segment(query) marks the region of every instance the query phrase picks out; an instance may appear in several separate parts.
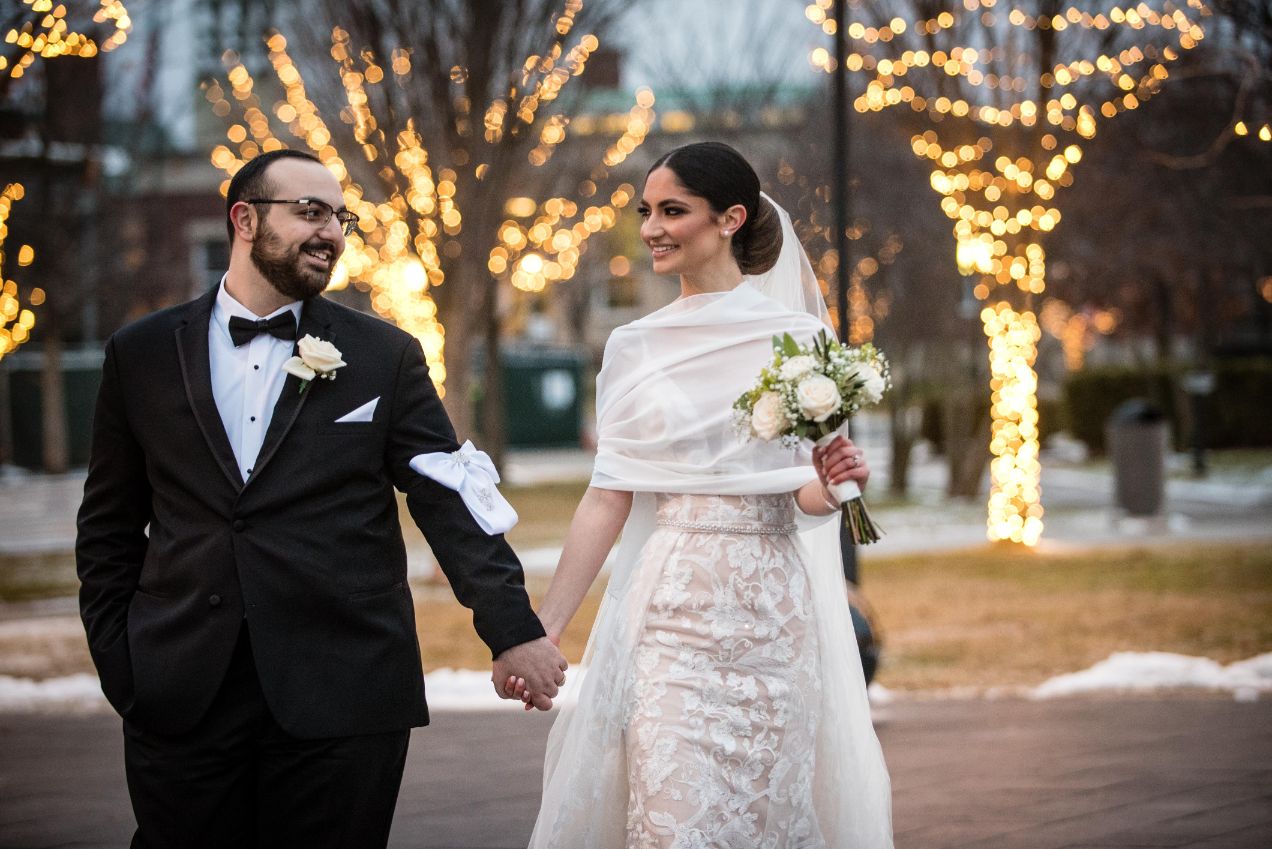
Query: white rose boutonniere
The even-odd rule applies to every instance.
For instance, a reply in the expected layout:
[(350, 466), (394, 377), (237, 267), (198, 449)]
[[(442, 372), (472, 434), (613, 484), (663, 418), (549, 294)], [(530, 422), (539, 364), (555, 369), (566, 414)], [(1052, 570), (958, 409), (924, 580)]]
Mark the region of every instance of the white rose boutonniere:
[(755, 403), (751, 416), (751, 426), (756, 436), (763, 440), (770, 441), (778, 437), (791, 425), (784, 409), (781, 396), (777, 392), (769, 391), (763, 393)]
[(336, 370), (346, 365), (339, 350), (329, 342), (307, 334), (298, 342), (299, 356), (292, 357), (283, 364), (283, 370), (301, 379), (300, 392), (305, 392), (314, 379), (335, 380)]
[(824, 421), (839, 410), (841, 398), (835, 381), (823, 375), (814, 375), (801, 380), (796, 387), (796, 396), (801, 412), (814, 422), (819, 423)]

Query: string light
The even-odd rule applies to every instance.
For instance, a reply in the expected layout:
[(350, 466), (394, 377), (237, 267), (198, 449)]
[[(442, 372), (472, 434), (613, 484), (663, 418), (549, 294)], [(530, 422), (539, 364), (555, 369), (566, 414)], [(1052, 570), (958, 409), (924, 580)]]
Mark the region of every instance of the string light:
[(982, 309), (981, 317), (988, 338), (991, 384), (991, 477), (995, 484), (989, 498), (990, 538), (1033, 546), (1039, 541), (1043, 527), (1039, 484), (1041, 473), (1038, 434), (1037, 377), (1033, 369), (1040, 334), (1036, 318), (1030, 311), (1017, 312), (1004, 301)]
[[(371, 199), (334, 146), (334, 134), (307, 93), (299, 70), (288, 53), (285, 36), (274, 31), (266, 40), (273, 71), (285, 95), (267, 111), (256, 96), (254, 76), (233, 52), (225, 54), (227, 92), (220, 81), (209, 81), (202, 87), (213, 112), (227, 121), (227, 141), (211, 150), (211, 163), (232, 177), (253, 155), (287, 146), (274, 131), (275, 122), (310, 150), (340, 179), (346, 206), (360, 218), (328, 288), (339, 289), (351, 283), (369, 293), (372, 309), (419, 339), (439, 393), (445, 394), (445, 331), (431, 290), (446, 283), (446, 261), (459, 255), (458, 237), (465, 224), (457, 194), (460, 168), (471, 167), (477, 181), (483, 180), (489, 167), (484, 161), (471, 166), (468, 151), (452, 151), (452, 167), (439, 167), (425, 146), (412, 117), (396, 135), (386, 135), (371, 107), (368, 87), (390, 82), (409, 86), (412, 64), (410, 48), (392, 50), (386, 69), (370, 51), (354, 49), (348, 32), (336, 26), (329, 55), (338, 68), (347, 106), (341, 113), (364, 160), (392, 187), (384, 201)], [(490, 274), (524, 292), (539, 292), (551, 283), (573, 277), (589, 236), (615, 226), (616, 212), (632, 200), (635, 190), (626, 183), (614, 190), (607, 203), (582, 206), (612, 169), (645, 140), (654, 117), (652, 92), (641, 89), (604, 161), (579, 188), (579, 198), (516, 198), (516, 217), (532, 219), (524, 223), (510, 219), (497, 226), (486, 264)], [(569, 79), (581, 74), (600, 41), (586, 34), (567, 51), (559, 40), (546, 55), (527, 57), (514, 92), (491, 103), (481, 113), (480, 138), (489, 146), (498, 145), (509, 132), (509, 120), (534, 125), (540, 107), (555, 100)], [(559, 113), (540, 120), (538, 144), (527, 154), (532, 167), (543, 166), (566, 137), (570, 119)], [(561, 38), (570, 33), (582, 2), (569, 0), (555, 24)], [(460, 98), (460, 135), (469, 135), (467, 98)], [(451, 68), (451, 81), (459, 87), (468, 82), (465, 68)]]
[(1061, 343), (1066, 367), (1069, 371), (1076, 371), (1082, 368), (1087, 352), (1093, 349), (1098, 337), (1110, 335), (1121, 322), (1120, 310), (1090, 309), (1075, 311), (1066, 303), (1053, 297), (1041, 309), (1039, 317), (1042, 328)]
[[(801, 202), (788, 206), (792, 211), (792, 222), (801, 243), (807, 252), (822, 296), (828, 298), (832, 281), (839, 269), (839, 254), (836, 247), (829, 201), (832, 193), (828, 184), (814, 186), (808, 175), (798, 173), (790, 161), (784, 158), (779, 161), (776, 177), (782, 186), (798, 185), (804, 192)], [(853, 264), (848, 276), (848, 303), (850, 319), (847, 334), (850, 343), (856, 345), (872, 341), (877, 324), (889, 315), (892, 297), (885, 291), (871, 293), (868, 286), (870, 280), (895, 262), (904, 245), (901, 235), (890, 232), (870, 246), (858, 244), (854, 254), (863, 254)], [(849, 240), (862, 243), (870, 228), (868, 222), (858, 221), (848, 231)], [(833, 328), (838, 332), (840, 320), (836, 306), (832, 302), (828, 307)]]
[(11, 27), (4, 35), (4, 44), (16, 46), (21, 52), (17, 59), (0, 55), (0, 73), (6, 73), (13, 79), (21, 78), (37, 58), (51, 59), (65, 56), (92, 57), (101, 52), (109, 52), (125, 42), (131, 27), (131, 20), (123, 3), (118, 0), (99, 0), (99, 7), (91, 19), (98, 25), (110, 25), (113, 29), (100, 44), (86, 33), (71, 31), (66, 19), (68, 11), (64, 2), (55, 4), (50, 0), (22, 0), (22, 4), (31, 8), (25, 14), (30, 16), (22, 24)]
[[(35, 315), (32, 310), (22, 308), (19, 299), (19, 290), (16, 281), (4, 278), (4, 264), (7, 257), (3, 247), (8, 235), (8, 222), (14, 203), (23, 199), (25, 192), (22, 184), (15, 182), (7, 184), (0, 193), (0, 360), (27, 341), (35, 324)], [(29, 266), (35, 259), (34, 250), (27, 244), (19, 248), (17, 260), (19, 266)], [(44, 302), (44, 292), (36, 287), (27, 297), (31, 306), (38, 306)]]
[(530, 293), (542, 292), (549, 283), (571, 279), (576, 272), (583, 244), (592, 234), (612, 228), (617, 221), (617, 211), (628, 205), (635, 196), (635, 188), (625, 182), (613, 192), (607, 205), (592, 205), (581, 210), (577, 202), (561, 197), (550, 198), (541, 204), (535, 204), (524, 217), (534, 217), (526, 224), (513, 219), (505, 220), (498, 229), (499, 241), (490, 251), (487, 264), (488, 270), (499, 279), (506, 279), (518, 290)]
[[(842, 70), (825, 48), (812, 51), (808, 60), (823, 71), (856, 73), (867, 81), (852, 107), (862, 114), (899, 106), (928, 121), (928, 129), (910, 138), (913, 153), (931, 164), (930, 183), (952, 225), (959, 271), (976, 279), (973, 294), (983, 303), (998, 298), (980, 314), (990, 344), (992, 404), (991, 483), (987, 522), (989, 538), (1035, 545), (1042, 531), (1036, 417), (1036, 377), (1032, 370), (1040, 330), (1032, 310), (1014, 311), (1006, 297), (1029, 301), (1045, 291), (1046, 254), (1042, 241), (1063, 219), (1055, 195), (1073, 183), (1073, 171), (1102, 121), (1138, 107), (1159, 92), (1174, 63), (1206, 37), (1201, 23), (1211, 12), (1201, 0), (1147, 2), (1098, 10), (1071, 5), (1052, 15), (1033, 15), (1018, 8), (1001, 8), (998, 0), (963, 0), (932, 17), (911, 22), (900, 18), (847, 25), (849, 50)], [(1084, 353), (1088, 331), (1071, 314), (1062, 318), (1053, 308), (1051, 319), (1071, 364)], [(1048, 31), (1049, 59), (1026, 76), (1030, 32)], [(805, 8), (807, 19), (828, 34), (836, 32), (831, 0), (818, 0)], [(880, 5), (849, 0), (849, 6), (877, 15)], [(1239, 122), (1233, 132), (1249, 134), (1249, 128)]]

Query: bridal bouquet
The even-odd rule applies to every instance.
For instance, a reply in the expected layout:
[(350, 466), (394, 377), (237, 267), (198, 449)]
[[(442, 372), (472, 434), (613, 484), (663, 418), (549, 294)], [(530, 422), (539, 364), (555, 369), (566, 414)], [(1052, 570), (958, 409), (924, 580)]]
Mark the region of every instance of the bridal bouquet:
[[(782, 444), (793, 448), (806, 438), (821, 447), (832, 441), (861, 407), (878, 403), (890, 385), (887, 359), (869, 343), (856, 347), (844, 346), (824, 331), (808, 346), (801, 346), (788, 334), (773, 339), (774, 360), (762, 370), (755, 384), (734, 403), (735, 419), (743, 433), (768, 441), (781, 439)], [(846, 481), (829, 488), (840, 504), (845, 522), (856, 544), (876, 543), (882, 533), (868, 514), (855, 481)]]

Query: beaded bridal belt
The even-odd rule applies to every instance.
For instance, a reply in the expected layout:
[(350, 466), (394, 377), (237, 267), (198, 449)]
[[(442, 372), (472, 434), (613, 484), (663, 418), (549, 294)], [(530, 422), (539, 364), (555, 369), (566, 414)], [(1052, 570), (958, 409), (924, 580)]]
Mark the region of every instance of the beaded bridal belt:
[(657, 526), (673, 528), (684, 531), (704, 533), (772, 535), (794, 534), (797, 530), (797, 525), (793, 522), (781, 525), (748, 524), (700, 522), (659, 518), (657, 522)]

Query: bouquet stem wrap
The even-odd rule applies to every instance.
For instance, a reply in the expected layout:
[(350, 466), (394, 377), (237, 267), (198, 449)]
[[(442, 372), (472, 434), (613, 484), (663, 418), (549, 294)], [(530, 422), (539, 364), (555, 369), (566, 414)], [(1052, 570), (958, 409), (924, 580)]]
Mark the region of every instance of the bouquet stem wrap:
[[(840, 505), (845, 526), (848, 528), (854, 544), (864, 545), (876, 542), (882, 537), (883, 531), (869, 515), (859, 487), (855, 481), (849, 480), (836, 484), (830, 484), (827, 488)], [(825, 448), (839, 435), (846, 435), (847, 423), (841, 427), (822, 436), (816, 440), (816, 447)]]

